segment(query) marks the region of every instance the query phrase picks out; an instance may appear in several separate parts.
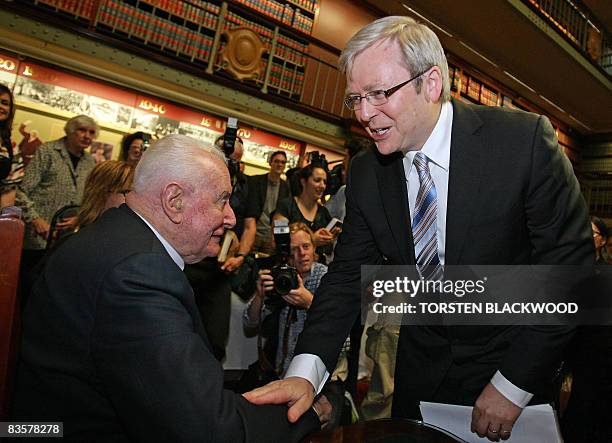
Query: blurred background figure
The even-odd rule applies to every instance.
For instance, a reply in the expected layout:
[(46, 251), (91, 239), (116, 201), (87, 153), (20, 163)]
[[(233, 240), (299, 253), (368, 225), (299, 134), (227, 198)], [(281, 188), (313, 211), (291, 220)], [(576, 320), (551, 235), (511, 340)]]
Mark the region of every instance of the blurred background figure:
[(138, 164), (142, 155), (151, 142), (151, 135), (140, 131), (135, 133), (126, 135), (122, 140), (121, 147), (120, 159), (135, 166)]
[(20, 124), (19, 131), (22, 136), (22, 140), (19, 144), (19, 149), (23, 159), (24, 165), (27, 166), (34, 156), (35, 152), (42, 143), (41, 139), (40, 141), (38, 130), (34, 129), (29, 130), (27, 127), (31, 122), (29, 120)]
[(15, 106), (13, 96), (9, 88), (4, 85), (0, 84), (0, 208), (15, 205), (18, 184), (22, 181), (24, 172), (24, 166), (22, 157), (18, 148), (16, 148), (11, 138), (12, 125), (15, 110)]
[(79, 212), (77, 216), (76, 227), (79, 228), (94, 222), (100, 215), (108, 209), (119, 206), (125, 202), (125, 195), (130, 192), (132, 184), (135, 167), (127, 162), (110, 160), (97, 165), (92, 171), (87, 179)]
[[(66, 136), (43, 144), (36, 151), (33, 158), (26, 168), (23, 180), (20, 185), (20, 189), (23, 193), (23, 202), (26, 225), (21, 271), (23, 295), (27, 296), (29, 289), (27, 282), (29, 272), (44, 255), (53, 215), (62, 208), (69, 205), (78, 205), (82, 200), (86, 179), (95, 166), (95, 161), (91, 155), (85, 151), (98, 136), (99, 130), (97, 123), (91, 118), (85, 115), (79, 115), (67, 121), (64, 129)], [(56, 226), (58, 230), (73, 229), (77, 217), (72, 218), (59, 220)]]
[[(612, 325), (580, 325), (578, 329), (569, 353), (569, 368), (571, 372), (571, 388), (567, 407), (561, 419), (561, 426), (565, 443), (612, 442), (612, 428), (609, 424), (610, 412), (610, 404), (612, 404)], [(609, 265), (604, 259), (603, 255), (609, 234), (609, 229), (603, 220), (592, 215), (591, 222), (595, 252), (595, 267), (596, 271), (595, 284), (583, 290), (585, 296), (609, 297)]]
[(607, 226), (605, 222), (600, 218), (592, 215), (591, 219), (591, 223), (593, 234), (593, 238), (595, 249), (595, 256), (596, 264), (607, 264), (608, 260), (606, 247), (608, 240), (609, 235), (609, 231)]

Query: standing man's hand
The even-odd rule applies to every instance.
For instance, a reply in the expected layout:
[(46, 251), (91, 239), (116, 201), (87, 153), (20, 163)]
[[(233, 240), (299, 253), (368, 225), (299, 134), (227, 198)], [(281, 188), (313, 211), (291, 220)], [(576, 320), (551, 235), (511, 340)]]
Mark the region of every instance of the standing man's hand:
[(506, 440), (510, 437), (513, 426), (523, 409), (513, 403), (504, 396), (489, 382), (476, 401), (472, 415), (471, 431), (476, 433), (481, 437), (486, 437), (492, 441)]
[(286, 404), (289, 408), (287, 415), (288, 419), (291, 423), (295, 423), (313, 404), (314, 396), (314, 389), (311, 383), (306, 379), (299, 377), (289, 377), (283, 380), (274, 381), (264, 386), (243, 394), (244, 398), (254, 404)]

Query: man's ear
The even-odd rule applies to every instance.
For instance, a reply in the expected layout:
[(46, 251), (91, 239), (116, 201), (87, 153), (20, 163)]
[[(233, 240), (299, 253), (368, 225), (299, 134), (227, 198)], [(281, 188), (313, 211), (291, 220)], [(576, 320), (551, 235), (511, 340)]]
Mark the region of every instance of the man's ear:
[(185, 194), (183, 189), (178, 183), (169, 183), (164, 188), (161, 197), (163, 210), (166, 215), (173, 223), (178, 224), (182, 223), (185, 207)]
[(427, 101), (435, 103), (439, 101), (441, 96), (442, 90), (442, 75), (439, 67), (434, 65), (427, 73), (423, 75), (423, 82), (422, 87), (425, 97)]

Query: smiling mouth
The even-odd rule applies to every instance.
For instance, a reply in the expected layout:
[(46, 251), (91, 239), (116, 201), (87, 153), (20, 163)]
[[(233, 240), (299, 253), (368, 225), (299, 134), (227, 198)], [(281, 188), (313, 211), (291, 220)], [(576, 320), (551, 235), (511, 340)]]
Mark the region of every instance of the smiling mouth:
[(369, 128), (371, 133), (374, 135), (379, 136), (385, 135), (390, 129), (391, 128), (379, 128), (377, 129)]

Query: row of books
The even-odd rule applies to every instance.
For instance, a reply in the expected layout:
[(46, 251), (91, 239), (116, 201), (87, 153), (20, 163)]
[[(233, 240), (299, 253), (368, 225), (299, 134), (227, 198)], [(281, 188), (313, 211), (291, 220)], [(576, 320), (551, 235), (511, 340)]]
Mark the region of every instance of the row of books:
[(283, 4), (275, 0), (268, 0), (264, 1), (258, 0), (237, 0), (237, 2), (243, 4), (256, 11), (260, 13), (274, 18), (279, 21), (283, 21), (284, 12), (285, 8)]
[(299, 96), (301, 92), (304, 79), (304, 73), (299, 71), (283, 69), (282, 67), (276, 64), (272, 64), (270, 75), (270, 86), (279, 88), (297, 96)]
[(269, 49), (272, 40), (274, 36), (274, 32), (269, 28), (263, 25), (247, 19), (239, 15), (232, 12), (228, 12), (226, 19), (225, 25), (225, 29), (230, 29), (236, 27), (247, 27), (253, 30), (259, 35), (266, 46)]
[(498, 106), (498, 95), (497, 91), (492, 90), (483, 84), (481, 88), (480, 99), (480, 103), (489, 106)]
[(301, 31), (309, 35), (311, 34), (313, 26), (314, 20), (310, 17), (305, 15), (298, 10), (296, 10), (294, 16), (293, 20), (292, 27)]
[(287, 0), (288, 2), (300, 7), (301, 8), (314, 14), (316, 11), (318, 3), (317, 0)]
[(119, 31), (143, 40), (147, 43), (152, 43), (175, 52), (206, 61), (209, 59), (212, 46), (213, 38), (169, 21), (160, 18), (117, 0), (109, 0), (101, 4), (98, 17), (99, 22)]
[(292, 48), (279, 44), (278, 44), (274, 55), (299, 66), (303, 66), (305, 62), (305, 56), (300, 52)]
[(90, 19), (95, 12), (94, 8), (95, 4), (95, 0), (39, 0), (39, 3), (45, 4), (51, 6), (79, 17)]
[(162, 10), (168, 13), (192, 22), (198, 25), (202, 25), (211, 28), (210, 23), (215, 22), (216, 24), (216, 14), (209, 12), (207, 8), (203, 8), (188, 2), (172, 0), (141, 0), (141, 2), (149, 4), (159, 10)]
[(306, 53), (308, 49), (308, 44), (304, 43), (301, 43), (301, 42), (291, 38), (286, 37), (282, 35), (279, 35), (278, 42), (278, 43), (292, 48), (302, 53)]

